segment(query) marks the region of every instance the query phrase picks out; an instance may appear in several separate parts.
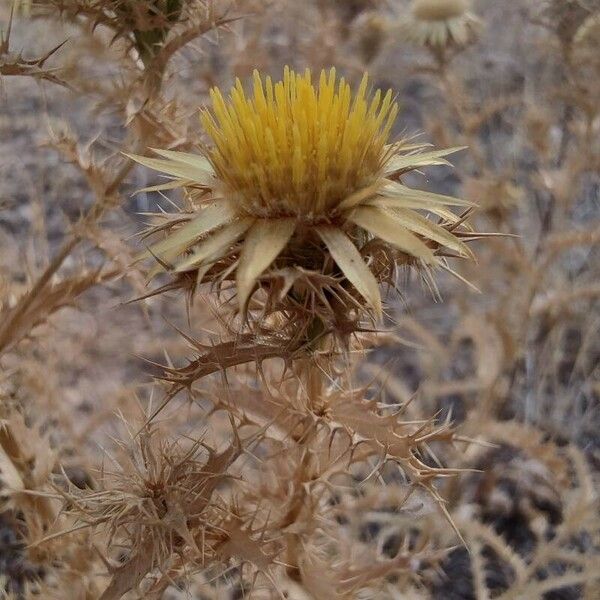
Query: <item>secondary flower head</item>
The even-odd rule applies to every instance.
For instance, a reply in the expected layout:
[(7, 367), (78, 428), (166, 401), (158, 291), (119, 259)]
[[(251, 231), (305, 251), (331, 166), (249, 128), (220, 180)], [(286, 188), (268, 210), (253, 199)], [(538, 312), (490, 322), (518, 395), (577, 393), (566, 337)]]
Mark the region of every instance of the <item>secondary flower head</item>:
[(463, 46), (469, 43), (474, 37), (479, 21), (469, 10), (470, 4), (469, 0), (415, 0), (412, 5), (410, 15), (402, 21), (402, 29), (405, 36), (412, 41), (418, 44), (435, 48), (442, 48), (448, 46)]
[[(273, 310), (296, 308), (301, 312), (333, 315), (332, 304), (347, 311), (369, 307), (378, 315), (381, 311), (379, 284), (399, 260), (429, 267), (438, 263), (438, 254), (445, 252), (466, 256), (470, 253), (460, 238), (460, 219), (447, 207), (468, 205), (465, 201), (411, 189), (403, 184), (400, 176), (409, 171), (431, 165), (448, 164), (443, 157), (457, 149), (427, 152), (425, 146), (387, 143), (398, 109), (391, 92), (368, 94), (368, 79), (366, 75), (353, 95), (350, 85), (333, 70), (321, 73), (316, 86), (309, 71), (299, 75), (286, 67), (283, 80), (276, 83), (255, 73), (252, 95), (248, 96), (238, 80), (227, 99), (217, 88), (211, 92), (212, 110), (201, 113), (201, 121), (213, 144), (201, 154), (154, 150), (163, 159), (134, 157), (138, 162), (173, 177), (174, 181), (151, 189), (185, 188), (191, 210), (153, 228), (148, 233), (166, 232), (166, 238), (149, 246), (147, 256), (155, 256), (162, 268), (202, 280), (224, 282), (234, 272), (239, 304), (242, 313), (257, 286), (265, 287)], [(419, 210), (441, 219), (437, 224)]]

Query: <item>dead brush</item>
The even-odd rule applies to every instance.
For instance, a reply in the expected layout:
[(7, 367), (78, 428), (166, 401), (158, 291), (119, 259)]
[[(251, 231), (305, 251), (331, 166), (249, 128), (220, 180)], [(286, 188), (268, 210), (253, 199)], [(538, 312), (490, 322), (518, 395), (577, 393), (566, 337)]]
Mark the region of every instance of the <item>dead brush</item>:
[[(85, 106), (85, 127), (76, 111), (50, 123), (52, 134), (42, 152), (59, 151), (50, 171), (60, 193), (78, 200), (57, 236), (51, 218), (34, 223), (31, 243), (19, 236), (27, 206), (23, 184), (1, 207), (8, 229), (0, 240), (0, 385), (3, 425), (0, 429), (1, 520), (19, 534), (14, 548), (0, 546), (2, 583), (14, 597), (87, 600), (170, 598), (332, 600), (451, 598), (594, 598), (598, 595), (597, 384), (597, 219), (598, 121), (594, 3), (568, 1), (576, 16), (563, 28), (563, 17), (526, 0), (499, 11), (498, 3), (427, 0), (394, 4), (373, 1), (245, 2), (47, 0), (21, 6), (5, 59), (38, 26), (73, 40), (43, 61), (2, 80), (28, 103), (41, 86), (51, 115), (59, 104)], [(143, 356), (154, 380), (140, 385), (141, 368), (129, 355)], [(439, 150), (407, 135), (423, 126)], [(33, 43), (21, 53), (29, 60), (48, 51)], [(38, 178), (38, 163), (53, 160), (38, 152), (27, 165)], [(140, 249), (121, 239), (142, 229)], [(145, 224), (126, 222), (133, 209), (142, 211)], [(69, 87), (54, 85), (40, 70), (64, 80)], [(411, 278), (433, 292), (417, 296)], [(373, 86), (360, 77), (369, 62)], [(11, 119), (0, 119), (0, 126), (12, 136)], [(398, 27), (398, 7), (411, 26)], [(466, 280), (483, 292), (467, 295)], [(19, 171), (3, 170), (6, 185)], [(471, 243), (482, 238), (475, 262)], [(39, 194), (55, 198), (40, 181)], [(449, 154), (460, 168), (447, 170)]]
[[(116, 555), (105, 559), (112, 579), (100, 597), (106, 600), (120, 598), (125, 592), (138, 587), (148, 573), (158, 570), (165, 575), (153, 583), (147, 594), (159, 598), (158, 590), (164, 588), (179, 569), (207, 569), (220, 555), (223, 559), (227, 553), (221, 546), (223, 522), (229, 518), (228, 510), (218, 491), (229, 477), (228, 469), (242, 452), (242, 441), (236, 437), (230, 447), (218, 453), (193, 440), (184, 447), (183, 440), (169, 441), (151, 427), (138, 434), (131, 432), (131, 448), (123, 447), (114, 471), (109, 464), (97, 475), (98, 490), (79, 490), (73, 487), (64, 494), (68, 514), (73, 518), (76, 528), (82, 523), (101, 534), (110, 553)], [(244, 440), (245, 445), (251, 448), (251, 440)]]
[[(430, 80), (438, 91), (423, 117), (440, 142), (460, 135), (471, 150), (465, 194), (482, 205), (478, 217), (496, 230), (522, 234), (513, 240), (490, 239), (481, 249), (477, 259), (491, 268), (484, 272), (464, 262), (462, 272), (489, 297), (476, 311), (464, 295), (456, 304), (462, 319), (450, 325), (441, 340), (409, 318), (401, 326), (422, 349), (417, 350), (418, 385), (431, 410), (451, 408), (466, 425), (462, 433), (500, 443), (502, 449), (469, 466), (499, 465), (495, 473), (471, 476), (483, 480), (467, 504), (463, 496), (457, 503), (474, 551), (469, 557), (456, 550), (447, 560), (445, 570), (451, 580), (432, 585), (450, 594), (463, 583), (479, 598), (541, 597), (562, 588), (573, 599), (597, 595), (597, 544), (582, 542), (597, 537), (596, 454), (585, 421), (598, 418), (595, 391), (597, 345), (592, 341), (597, 330), (597, 212), (594, 200), (597, 184), (597, 151), (592, 132), (597, 126), (598, 104), (592, 100), (591, 57), (583, 33), (578, 47), (575, 32), (588, 17), (591, 28), (597, 8), (593, 2), (546, 3), (547, 30), (526, 47), (550, 57), (552, 72), (540, 81), (525, 71), (524, 85), (513, 96), (495, 97), (474, 84), (466, 65), (471, 64), (468, 47), (453, 55), (451, 61), (416, 59), (413, 69), (420, 81)], [(535, 149), (532, 163), (515, 164), (506, 156), (494, 162), (497, 141), (488, 125), (495, 119), (520, 132), (521, 149)], [(406, 398), (414, 389), (392, 374), (379, 376), (394, 397)], [(568, 507), (572, 497), (588, 518), (578, 521)], [(546, 94), (545, 99), (529, 91), (528, 84), (535, 81)], [(528, 26), (520, 33), (526, 39), (541, 30)], [(469, 565), (472, 575), (465, 578), (452, 576)], [(492, 452), (472, 445), (465, 455)], [(580, 213), (588, 214), (591, 224), (577, 221)], [(528, 533), (519, 536), (518, 523), (522, 523)], [(513, 419), (525, 421), (529, 426), (522, 429)], [(571, 477), (575, 468), (582, 476)], [(550, 28), (550, 15), (556, 20)]]
[[(12, 581), (6, 590), (22, 590), (34, 596), (48, 583), (59, 573), (63, 585), (73, 590), (74, 597), (82, 597), (99, 589), (91, 572), (97, 557), (93, 550), (89, 536), (77, 528), (71, 529), (71, 523), (62, 511), (62, 496), (56, 493), (57, 487), (65, 489), (65, 478), (59, 467), (60, 449), (55, 446), (39, 425), (30, 425), (28, 419), (14, 408), (5, 399), (0, 431), (0, 464), (2, 492), (2, 512), (13, 515), (14, 522), (13, 526), (21, 539), (23, 555), (20, 559), (22, 571), (37, 574), (33, 579)], [(42, 575), (48, 564), (53, 564), (53, 572), (47, 579)], [(46, 597), (57, 597), (50, 594)]]

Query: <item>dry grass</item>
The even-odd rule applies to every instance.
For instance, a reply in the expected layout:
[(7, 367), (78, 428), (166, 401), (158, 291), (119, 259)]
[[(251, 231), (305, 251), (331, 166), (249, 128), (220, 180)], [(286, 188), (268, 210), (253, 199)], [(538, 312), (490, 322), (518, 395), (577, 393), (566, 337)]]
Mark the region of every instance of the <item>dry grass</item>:
[[(0, 593), (5, 598), (99, 600), (125, 598), (296, 599), (596, 599), (600, 594), (599, 415), (600, 69), (597, 35), (600, 6), (595, 0), (446, 2), (450, 16), (428, 1), (415, 11), (408, 0), (284, 0), (2, 1), (0, 7)], [(351, 266), (314, 236), (289, 246), (267, 274), (253, 278), (246, 311), (239, 311), (235, 275), (240, 249), (232, 243), (202, 287), (193, 271), (170, 275), (165, 261), (135, 262), (146, 242), (139, 236), (162, 210), (171, 226), (205, 199), (207, 187), (178, 181), (167, 190), (133, 192), (165, 181), (127, 157), (150, 154), (149, 148), (199, 153), (210, 141), (197, 118), (215, 84), (227, 91), (237, 77), (249, 85), (254, 68), (279, 80), (285, 64), (301, 72), (334, 66), (356, 88), (367, 68), (374, 87), (395, 90), (400, 109), (393, 137), (444, 147), (467, 146), (446, 165), (395, 173), (407, 187), (472, 201), (477, 210), (423, 208), (441, 229), (468, 241), (476, 262), (437, 246), (420, 233), (420, 247), (437, 254), (433, 265), (336, 221), (366, 264), (355, 282)], [(360, 283), (380, 284), (385, 319), (379, 322)], [(236, 181), (246, 180), (242, 155), (236, 157)]]

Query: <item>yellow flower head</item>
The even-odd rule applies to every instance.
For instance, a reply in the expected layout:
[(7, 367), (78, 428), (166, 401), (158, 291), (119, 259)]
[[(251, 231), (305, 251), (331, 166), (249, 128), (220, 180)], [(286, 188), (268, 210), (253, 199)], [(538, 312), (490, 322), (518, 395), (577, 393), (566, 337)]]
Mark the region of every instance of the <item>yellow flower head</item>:
[[(202, 154), (155, 150), (161, 158), (132, 157), (138, 162), (173, 177), (175, 181), (149, 189), (184, 188), (193, 210), (152, 228), (149, 233), (168, 233), (164, 239), (151, 245), (146, 255), (157, 258), (161, 267), (176, 273), (221, 282), (234, 273), (240, 308), (244, 311), (256, 285), (275, 290), (269, 297), (293, 304), (308, 313), (317, 310), (327, 313), (331, 303), (356, 308), (365, 303), (378, 315), (381, 311), (379, 284), (398, 259), (430, 267), (438, 263), (438, 252), (450, 252), (465, 256), (469, 254), (457, 228), (460, 220), (448, 207), (469, 205), (462, 200), (411, 189), (403, 184), (400, 177), (408, 171), (432, 165), (448, 164), (444, 156), (456, 150), (426, 151), (424, 144), (387, 143), (398, 109), (391, 92), (369, 95), (366, 75), (354, 95), (344, 78), (337, 79), (335, 70), (321, 73), (316, 86), (308, 70), (302, 76), (286, 68), (283, 80), (276, 83), (255, 73), (253, 94), (248, 98), (239, 80), (226, 99), (217, 88), (211, 92), (212, 110), (201, 113), (202, 124), (214, 144)], [(390, 259), (381, 267), (381, 253)], [(284, 283), (272, 284), (278, 276)]]
[(435, 48), (441, 48), (452, 45), (460, 47), (466, 45), (473, 37), (479, 24), (478, 20), (469, 10), (470, 2), (466, 0), (414, 0), (411, 8), (411, 12), (402, 22), (403, 34), (410, 40), (418, 44)]
[(285, 217), (292, 216), (311, 221), (327, 220), (333, 216), (338, 205), (350, 194), (371, 184), (383, 168), (386, 155), (385, 147), (398, 110), (390, 90), (384, 95), (378, 90), (371, 100), (367, 98), (368, 79), (365, 74), (354, 98), (349, 84), (342, 78), (337, 81), (335, 69), (321, 73), (318, 86), (313, 85), (311, 73), (308, 69), (302, 76), (286, 67), (283, 80), (274, 84), (269, 76), (264, 82), (258, 73), (254, 72), (253, 95), (248, 99), (238, 79), (228, 101), (217, 88), (210, 92), (214, 111), (202, 113), (202, 123), (215, 145), (207, 154), (218, 177), (225, 185), (224, 193), (231, 194), (239, 203), (241, 211), (251, 216), (270, 217)]

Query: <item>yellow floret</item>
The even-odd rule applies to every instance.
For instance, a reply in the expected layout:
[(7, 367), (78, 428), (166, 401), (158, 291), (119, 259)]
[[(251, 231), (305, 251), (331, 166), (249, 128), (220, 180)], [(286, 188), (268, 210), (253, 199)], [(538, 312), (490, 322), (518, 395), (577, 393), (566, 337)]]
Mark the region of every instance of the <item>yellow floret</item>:
[(353, 99), (350, 85), (342, 78), (337, 82), (335, 69), (322, 73), (317, 87), (313, 85), (310, 70), (300, 75), (286, 67), (283, 80), (274, 84), (268, 76), (265, 81), (255, 71), (253, 95), (247, 98), (239, 79), (227, 101), (217, 88), (211, 91), (213, 110), (202, 113), (202, 122), (215, 146), (208, 154), (217, 175), (225, 184), (229, 193), (237, 194), (243, 212), (253, 216), (270, 217), (295, 216), (310, 219), (331, 216), (331, 211), (351, 193), (367, 186), (382, 169), (386, 144), (398, 110), (390, 90), (385, 96), (378, 90), (370, 101), (367, 97), (368, 77), (365, 75)]

